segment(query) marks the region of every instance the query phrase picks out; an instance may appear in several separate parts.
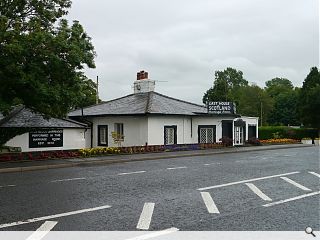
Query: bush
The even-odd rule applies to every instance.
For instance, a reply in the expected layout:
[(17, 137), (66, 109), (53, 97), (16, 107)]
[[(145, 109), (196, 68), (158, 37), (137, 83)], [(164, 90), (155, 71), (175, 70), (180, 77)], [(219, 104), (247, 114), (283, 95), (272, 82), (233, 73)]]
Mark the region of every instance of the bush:
[(260, 146), (261, 144), (259, 140), (260, 139), (258, 139), (254, 137), (248, 139), (248, 143), (256, 146)]
[(218, 140), (221, 141), (224, 146), (232, 146), (233, 144), (233, 140), (231, 138), (227, 137), (223, 137), (220, 139)]
[(317, 129), (309, 128), (295, 128), (283, 126), (267, 126), (263, 127), (259, 127), (259, 138), (260, 140), (273, 139), (284, 138), (301, 140), (303, 138), (309, 138), (314, 139), (318, 137), (318, 133)]

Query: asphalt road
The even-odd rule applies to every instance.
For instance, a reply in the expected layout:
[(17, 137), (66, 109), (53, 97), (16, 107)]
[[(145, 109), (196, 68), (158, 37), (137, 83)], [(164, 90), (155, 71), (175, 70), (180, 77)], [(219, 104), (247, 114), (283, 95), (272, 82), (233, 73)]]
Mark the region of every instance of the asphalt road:
[(52, 231), (115, 231), (160, 230), (174, 228), (184, 231), (254, 231), (258, 230), (279, 231), (304, 231), (308, 225), (319, 232), (320, 226), (320, 190), (319, 147), (310, 147), (240, 153), (233, 153), (196, 157), (188, 157), (126, 163), (102, 166), (66, 168), (29, 172), (0, 174), (0, 231), (34, 231), (47, 221), (55, 221)]

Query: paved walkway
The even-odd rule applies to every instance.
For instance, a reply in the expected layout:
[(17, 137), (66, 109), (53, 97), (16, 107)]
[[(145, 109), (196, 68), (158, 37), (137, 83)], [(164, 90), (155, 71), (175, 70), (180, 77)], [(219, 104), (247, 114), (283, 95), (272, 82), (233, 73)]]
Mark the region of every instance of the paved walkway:
[(234, 147), (218, 149), (211, 149), (188, 151), (167, 152), (153, 153), (134, 154), (124, 155), (115, 155), (94, 157), (82, 158), (60, 159), (52, 159), (18, 162), (6, 162), (0, 163), (0, 173), (19, 172), (38, 170), (60, 168), (101, 164), (122, 163), (120, 162), (138, 161), (153, 160), (171, 158), (198, 156), (240, 152), (259, 151), (293, 148), (310, 147), (314, 147), (314, 145), (300, 144), (289, 144), (285, 145), (277, 145), (261, 146), (239, 147)]

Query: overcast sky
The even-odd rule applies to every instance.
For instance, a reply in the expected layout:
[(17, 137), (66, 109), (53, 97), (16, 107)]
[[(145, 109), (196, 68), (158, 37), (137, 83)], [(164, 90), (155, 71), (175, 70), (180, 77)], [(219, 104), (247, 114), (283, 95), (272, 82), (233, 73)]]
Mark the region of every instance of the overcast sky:
[(276, 77), (284, 77), (292, 81), (295, 86), (301, 86), (311, 67), (319, 65), (319, 7), (318, 0), (74, 0), (68, 19), (79, 20), (91, 38), (97, 52), (96, 69), (86, 70), (86, 75), (94, 80), (98, 74), (100, 97), (103, 101), (133, 93), (133, 82), (136, 78), (136, 72), (144, 70), (149, 72), (149, 78), (160, 81), (156, 83), (156, 91), (169, 96), (201, 104), (204, 92), (212, 86), (214, 78), (214, 72), (230, 67), (243, 71), (245, 79), (262, 87), (266, 81)]

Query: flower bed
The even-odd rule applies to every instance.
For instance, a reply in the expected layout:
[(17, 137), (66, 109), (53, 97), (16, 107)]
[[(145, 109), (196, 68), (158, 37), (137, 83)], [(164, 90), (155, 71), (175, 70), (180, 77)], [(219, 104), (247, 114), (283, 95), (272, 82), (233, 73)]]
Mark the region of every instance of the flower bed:
[(274, 139), (260, 140), (260, 143), (263, 144), (293, 144), (300, 143), (300, 141), (295, 139), (281, 138), (283, 139)]
[(0, 161), (4, 162), (5, 161), (13, 161), (32, 160), (42, 160), (46, 159), (67, 158), (72, 158), (79, 157), (80, 155), (78, 151), (79, 150), (57, 150), (55, 151), (46, 151), (28, 152), (10, 153), (6, 153), (0, 154)]
[(9, 161), (14, 161), (37, 160), (54, 159), (71, 158), (84, 157), (123, 154), (149, 153), (154, 152), (163, 152), (197, 150), (206, 149), (221, 148), (226, 146), (222, 143), (209, 143), (207, 144), (186, 144), (164, 145), (151, 145), (143, 146), (121, 147), (101, 147), (84, 149), (76, 150), (64, 150), (48, 151), (26, 152), (12, 152), (4, 153), (0, 154), (0, 162)]
[(120, 147), (111, 147), (84, 149), (80, 149), (79, 152), (82, 157), (97, 156), (101, 155), (118, 154), (130, 154), (141, 153), (160, 152), (179, 151), (198, 150), (212, 148), (220, 148), (225, 146), (221, 143), (210, 143), (208, 144), (185, 144), (163, 145), (150, 145), (142, 146)]

